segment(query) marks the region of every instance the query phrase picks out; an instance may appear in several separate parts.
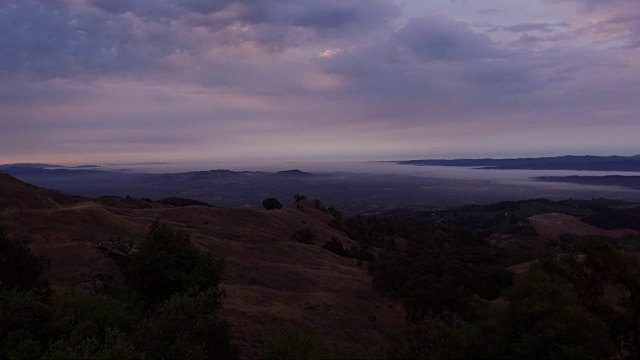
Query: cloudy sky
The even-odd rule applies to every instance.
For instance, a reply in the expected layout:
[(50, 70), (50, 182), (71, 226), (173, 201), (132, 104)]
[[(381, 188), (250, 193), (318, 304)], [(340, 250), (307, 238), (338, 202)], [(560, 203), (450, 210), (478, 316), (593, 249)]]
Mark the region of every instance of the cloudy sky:
[(0, 163), (29, 162), (83, 163), (216, 160), (319, 160), (534, 156), (561, 154), (640, 154), (640, 0), (199, 0), (0, 0)]

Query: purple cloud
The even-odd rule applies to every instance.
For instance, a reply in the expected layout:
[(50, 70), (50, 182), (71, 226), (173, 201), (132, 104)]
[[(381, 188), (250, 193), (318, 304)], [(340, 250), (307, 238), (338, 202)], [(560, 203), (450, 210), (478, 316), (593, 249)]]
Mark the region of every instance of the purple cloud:
[(482, 58), (496, 56), (498, 52), (493, 48), (491, 40), (488, 35), (476, 33), (467, 25), (444, 16), (433, 16), (426, 18), (414, 18), (405, 26), (398, 31), (395, 40), (397, 44), (406, 48), (423, 61), (436, 60), (456, 60), (474, 58)]
[(504, 30), (515, 33), (519, 33), (535, 31), (539, 32), (548, 33), (554, 31), (554, 28), (559, 27), (566, 27), (569, 25), (566, 23), (557, 24), (541, 23), (521, 23), (523, 24), (518, 24), (505, 27), (504, 26)]
[[(640, 113), (638, 105), (640, 73), (638, 6), (631, 2), (567, 1), (561, 6), (550, 0), (535, 3), (553, 17), (521, 11), (518, 19), (512, 17), (514, 11), (496, 3), (482, 5), (497, 11), (483, 11), (483, 7), (446, 12), (461, 7), (446, 0), (439, 1), (440, 10), (401, 14), (402, 6), (390, 0), (84, 0), (8, 0), (0, 3), (0, 53), (9, 55), (0, 57), (0, 159), (38, 153), (75, 154), (79, 153), (126, 156), (128, 150), (147, 157), (155, 153), (174, 156), (249, 156), (254, 152), (286, 156), (294, 146), (300, 154), (401, 153), (406, 145), (414, 154), (431, 142), (443, 148), (467, 140), (466, 129), (498, 129), (518, 139), (525, 129), (588, 128), (605, 122), (627, 134)], [(563, 15), (555, 10), (573, 4), (576, 16)], [(255, 144), (269, 144), (268, 150), (256, 150)], [(414, 9), (431, 4), (416, 1)]]

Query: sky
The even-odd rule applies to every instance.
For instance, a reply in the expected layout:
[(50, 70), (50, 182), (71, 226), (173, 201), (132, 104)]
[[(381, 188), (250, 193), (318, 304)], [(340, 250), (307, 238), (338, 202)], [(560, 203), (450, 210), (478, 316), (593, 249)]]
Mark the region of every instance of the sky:
[(568, 154), (640, 154), (640, 0), (209, 0), (0, 0), (0, 163), (35, 162), (70, 164), (159, 161), (290, 160), (382, 160), (428, 158), (544, 156)]

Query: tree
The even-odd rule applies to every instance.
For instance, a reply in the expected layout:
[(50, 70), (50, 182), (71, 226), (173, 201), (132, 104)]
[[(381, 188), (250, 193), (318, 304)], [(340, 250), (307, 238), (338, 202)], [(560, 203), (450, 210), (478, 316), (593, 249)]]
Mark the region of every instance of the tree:
[(262, 206), (266, 209), (264, 210), (280, 209), (283, 207), (279, 200), (273, 197), (268, 197), (270, 198), (267, 198), (262, 201)]
[(317, 240), (317, 236), (315, 232), (310, 228), (304, 228), (299, 230), (292, 234), (290, 239), (294, 241), (306, 244), (312, 244)]
[(157, 222), (152, 225), (148, 234), (133, 257), (124, 272), (125, 280), (134, 292), (138, 293), (142, 300), (151, 305), (155, 305), (167, 300), (176, 293), (184, 293), (192, 289), (203, 291), (215, 290), (211, 294), (223, 295), (217, 290), (221, 279), (224, 263), (200, 252), (191, 244), (189, 235), (182, 231), (174, 229), (167, 225)]
[(0, 289), (33, 290), (45, 293), (50, 291), (50, 285), (44, 277), (44, 272), (47, 268), (49, 264), (44, 257), (34, 255), (30, 250), (25, 242), (20, 240), (10, 239), (0, 226)]
[(298, 202), (306, 199), (306, 196), (302, 195), (298, 193), (297, 192), (294, 196), (294, 201), (297, 203)]
[(612, 345), (608, 338), (606, 325), (599, 319), (580, 305), (578, 296), (571, 289), (570, 283), (558, 276), (550, 273), (539, 265), (533, 264), (528, 274), (505, 295), (508, 303), (503, 324), (510, 355), (520, 359), (597, 359), (610, 358), (612, 354)]
[(156, 312), (143, 323), (137, 337), (142, 348), (147, 349), (146, 356), (151, 359), (238, 359), (238, 348), (232, 341), (230, 327), (228, 323), (219, 319), (217, 314), (220, 304), (217, 300), (218, 294), (210, 291), (200, 292), (190, 291), (186, 293), (175, 294), (167, 301), (160, 305)]

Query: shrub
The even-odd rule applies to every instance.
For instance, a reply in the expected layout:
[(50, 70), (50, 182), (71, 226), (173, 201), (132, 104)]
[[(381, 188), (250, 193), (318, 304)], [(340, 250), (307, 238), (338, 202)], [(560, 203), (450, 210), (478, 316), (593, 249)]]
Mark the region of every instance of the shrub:
[(151, 227), (148, 235), (132, 258), (130, 263), (124, 272), (125, 280), (132, 290), (140, 295), (142, 300), (149, 304), (157, 304), (169, 299), (173, 294), (186, 292), (191, 289), (198, 289), (202, 291), (218, 288), (224, 266), (223, 262), (212, 257), (201, 253), (191, 244), (189, 235), (182, 231), (176, 230), (166, 225), (156, 222)]
[(294, 200), (297, 204), (297, 202), (307, 199), (305, 198), (307, 197), (298, 193), (294, 195)]
[(44, 277), (44, 272), (49, 264), (43, 257), (34, 255), (30, 250), (24, 241), (10, 239), (0, 226), (0, 289), (34, 290), (45, 293), (49, 291), (50, 285)]
[(232, 341), (229, 324), (219, 319), (216, 312), (220, 306), (217, 292), (201, 292), (191, 291), (186, 293), (173, 295), (169, 300), (160, 305), (156, 313), (143, 323), (138, 334), (138, 338), (142, 348), (147, 349), (146, 356), (151, 359), (238, 359), (238, 348)]
[(265, 210), (280, 209), (283, 207), (279, 200), (273, 197), (265, 198), (262, 202), (262, 206), (263, 206)]
[(291, 239), (291, 240), (302, 243), (307, 244), (312, 244), (317, 240), (317, 236), (315, 232), (311, 229), (309, 228), (304, 228), (299, 230), (292, 234)]
[(332, 239), (324, 244), (323, 248), (328, 250), (340, 256), (349, 258), (353, 258), (366, 261), (370, 261), (375, 259), (375, 256), (371, 253), (363, 246), (362, 247), (352, 246), (348, 248), (344, 248), (340, 240), (332, 236)]
[(51, 317), (51, 311), (50, 307), (42, 296), (35, 291), (19, 291), (15, 288), (0, 290), (0, 359), (4, 359), (13, 357), (22, 358), (31, 358), (39, 356), (47, 342), (45, 338), (46, 334), (46, 324)]
[(298, 331), (288, 330), (283, 333), (269, 340), (265, 344), (264, 353), (264, 358), (269, 359), (289, 360), (298, 359), (324, 359), (329, 358), (326, 351), (322, 346), (318, 338)]
[(166, 205), (170, 205), (178, 207), (182, 207), (195, 205), (199, 206), (212, 207), (212, 205), (208, 203), (197, 200), (187, 198), (173, 197), (170, 197), (159, 200), (158, 202)]

